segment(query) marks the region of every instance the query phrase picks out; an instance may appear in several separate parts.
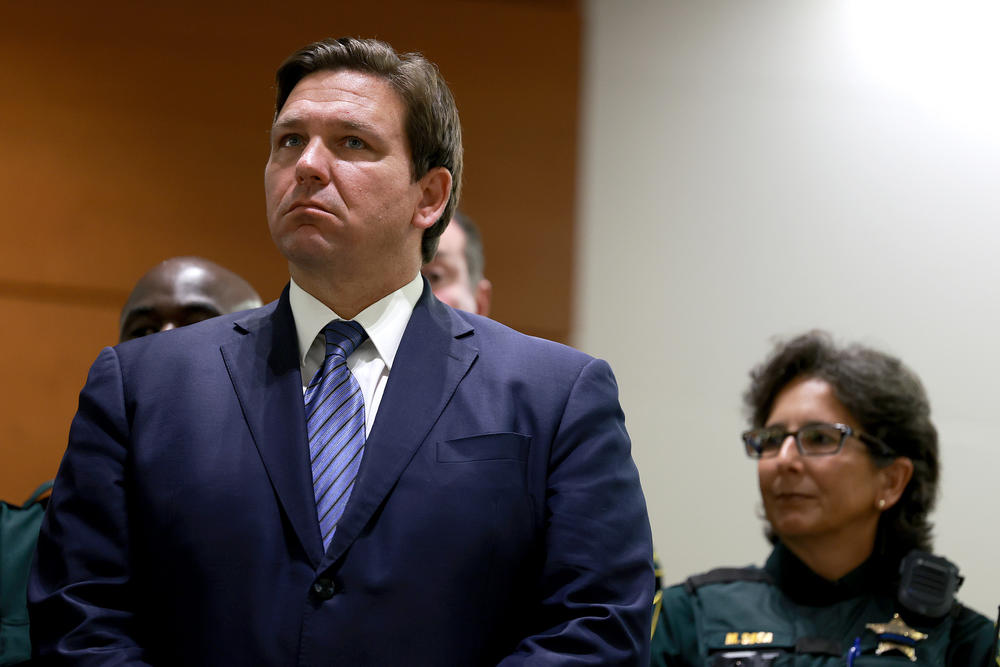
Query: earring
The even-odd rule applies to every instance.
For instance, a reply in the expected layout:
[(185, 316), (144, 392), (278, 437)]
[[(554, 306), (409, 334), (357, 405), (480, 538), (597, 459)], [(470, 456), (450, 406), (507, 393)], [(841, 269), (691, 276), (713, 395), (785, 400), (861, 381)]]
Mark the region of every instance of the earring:
[(884, 499), (879, 499), (878, 504), (878, 508), (881, 510), (885, 508), (886, 504), (886, 500)]

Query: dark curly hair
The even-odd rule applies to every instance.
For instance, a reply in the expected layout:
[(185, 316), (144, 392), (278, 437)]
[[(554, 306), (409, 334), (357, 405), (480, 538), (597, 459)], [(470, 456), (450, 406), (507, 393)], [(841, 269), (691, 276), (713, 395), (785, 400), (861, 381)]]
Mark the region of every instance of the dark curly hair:
[[(936, 501), (940, 469), (937, 431), (930, 418), (930, 405), (920, 379), (896, 357), (856, 343), (839, 348), (827, 332), (812, 331), (786, 341), (778, 342), (767, 359), (751, 371), (751, 383), (743, 398), (751, 425), (756, 428), (765, 425), (778, 393), (795, 379), (805, 377), (821, 378), (831, 386), (836, 397), (865, 431), (886, 443), (896, 455), (911, 459), (914, 467), (913, 474), (899, 501), (880, 516), (875, 549), (883, 558), (884, 566), (895, 571), (901, 558), (913, 549), (932, 551), (932, 525), (927, 518)], [(887, 466), (893, 459), (869, 450), (877, 466)], [(772, 542), (777, 539), (769, 529), (768, 535)]]

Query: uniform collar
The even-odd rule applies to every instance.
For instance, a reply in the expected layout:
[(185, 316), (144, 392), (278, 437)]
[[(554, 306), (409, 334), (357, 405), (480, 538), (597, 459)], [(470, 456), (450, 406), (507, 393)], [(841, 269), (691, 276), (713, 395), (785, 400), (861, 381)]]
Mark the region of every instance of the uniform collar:
[(874, 554), (859, 566), (836, 581), (830, 581), (815, 573), (786, 547), (779, 540), (766, 563), (764, 568), (774, 579), (780, 589), (790, 598), (798, 603), (813, 606), (824, 606), (848, 599), (885, 591), (891, 593), (893, 585), (892, 577), (885, 575), (885, 568), (881, 565), (879, 556)]

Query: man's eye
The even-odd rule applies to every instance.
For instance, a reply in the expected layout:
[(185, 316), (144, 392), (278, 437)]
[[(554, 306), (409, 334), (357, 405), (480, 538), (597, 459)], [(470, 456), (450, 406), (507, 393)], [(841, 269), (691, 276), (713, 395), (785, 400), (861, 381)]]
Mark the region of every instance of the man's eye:
[(353, 149), (362, 149), (366, 147), (366, 143), (357, 137), (346, 137), (344, 144), (347, 147)]
[(130, 329), (125, 336), (125, 340), (129, 340), (147, 336), (160, 331), (156, 328), (151, 326), (141, 326)]
[(424, 276), (432, 286), (442, 281), (444, 277), (443, 273), (438, 269), (429, 268), (425, 268), (422, 272)]
[(290, 134), (282, 137), (279, 142), (279, 145), (283, 147), (296, 147), (301, 146), (303, 142), (301, 136), (296, 134)]

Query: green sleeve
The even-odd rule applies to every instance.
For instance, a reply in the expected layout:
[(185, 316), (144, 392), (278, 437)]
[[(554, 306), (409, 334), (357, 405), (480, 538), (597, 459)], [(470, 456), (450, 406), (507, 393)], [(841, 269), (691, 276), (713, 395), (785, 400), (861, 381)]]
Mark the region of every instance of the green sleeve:
[(701, 665), (698, 648), (698, 640), (691, 597), (687, 593), (683, 586), (677, 585), (663, 590), (662, 605), (653, 631), (650, 667), (697, 667)]
[(947, 667), (995, 667), (1000, 664), (994, 652), (994, 637), (997, 630), (992, 622), (984, 616), (963, 606), (953, 623), (947, 654)]

